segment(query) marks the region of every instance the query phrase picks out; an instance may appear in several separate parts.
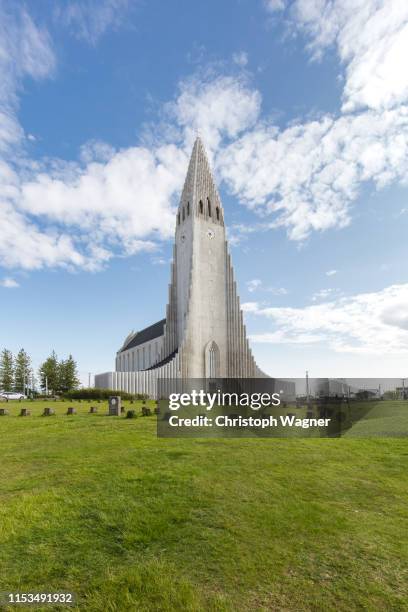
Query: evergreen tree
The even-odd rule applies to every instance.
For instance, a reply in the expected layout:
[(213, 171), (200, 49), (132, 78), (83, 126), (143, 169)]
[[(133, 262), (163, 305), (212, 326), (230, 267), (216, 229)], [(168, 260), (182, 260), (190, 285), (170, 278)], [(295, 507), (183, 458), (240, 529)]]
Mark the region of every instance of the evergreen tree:
[(66, 360), (62, 360), (59, 365), (59, 388), (62, 392), (66, 392), (74, 390), (78, 388), (80, 384), (80, 381), (78, 377), (77, 365), (72, 355), (70, 355)]
[(31, 386), (31, 377), (32, 373), (31, 364), (31, 360), (29, 356), (24, 349), (21, 349), (18, 354), (15, 360), (14, 367), (14, 389), (19, 392), (26, 393), (26, 388)]
[(13, 361), (13, 357), (11, 351), (4, 349), (1, 354), (0, 359), (0, 389), (3, 391), (12, 391), (14, 380)]
[(59, 390), (60, 374), (60, 366), (55, 350), (51, 354), (40, 367), (39, 370), (40, 386), (44, 392), (47, 389), (53, 393), (57, 392)]

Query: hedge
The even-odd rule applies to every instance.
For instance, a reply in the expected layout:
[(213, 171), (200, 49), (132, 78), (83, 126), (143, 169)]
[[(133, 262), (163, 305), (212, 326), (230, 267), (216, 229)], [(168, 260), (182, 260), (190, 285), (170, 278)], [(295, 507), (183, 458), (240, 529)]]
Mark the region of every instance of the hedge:
[(102, 400), (107, 400), (111, 396), (120, 396), (124, 400), (141, 400), (148, 399), (148, 395), (144, 394), (131, 394), (123, 391), (119, 391), (110, 389), (88, 388), (76, 390), (74, 391), (70, 391), (64, 394), (63, 393), (63, 397), (74, 400), (77, 399), (85, 400), (89, 399)]

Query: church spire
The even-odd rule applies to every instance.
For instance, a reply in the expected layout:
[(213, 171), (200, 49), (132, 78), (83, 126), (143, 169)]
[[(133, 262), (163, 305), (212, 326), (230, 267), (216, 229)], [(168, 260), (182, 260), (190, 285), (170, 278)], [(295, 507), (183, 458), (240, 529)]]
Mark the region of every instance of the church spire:
[(190, 214), (212, 220), (223, 224), (223, 216), (221, 200), (218, 193), (204, 146), (201, 138), (197, 136), (193, 148), (185, 181), (179, 205), (178, 218), (181, 222), (187, 218)]

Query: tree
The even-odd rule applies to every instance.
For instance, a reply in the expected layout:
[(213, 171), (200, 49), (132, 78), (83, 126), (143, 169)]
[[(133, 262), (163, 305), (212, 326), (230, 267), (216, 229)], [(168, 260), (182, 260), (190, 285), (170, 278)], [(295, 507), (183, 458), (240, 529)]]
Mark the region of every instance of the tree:
[(14, 367), (14, 389), (20, 392), (25, 393), (27, 386), (30, 386), (32, 372), (31, 365), (31, 360), (29, 356), (24, 349), (21, 349), (18, 354), (15, 360)]
[(48, 358), (47, 358), (39, 368), (40, 386), (44, 391), (47, 389), (53, 393), (57, 392), (59, 389), (60, 373), (60, 369), (57, 356), (54, 350)]
[(13, 357), (11, 351), (4, 349), (1, 354), (0, 359), (0, 388), (4, 391), (12, 391), (14, 380), (13, 361)]
[(62, 392), (66, 392), (74, 390), (78, 388), (80, 384), (80, 381), (78, 377), (77, 365), (72, 355), (70, 355), (66, 360), (62, 360), (59, 365), (59, 388)]

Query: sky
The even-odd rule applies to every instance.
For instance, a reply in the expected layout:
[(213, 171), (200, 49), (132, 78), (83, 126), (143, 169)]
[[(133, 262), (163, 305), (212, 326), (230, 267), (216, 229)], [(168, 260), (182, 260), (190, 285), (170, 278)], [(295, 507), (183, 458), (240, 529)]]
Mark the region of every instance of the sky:
[(408, 377), (408, 70), (408, 3), (398, 0), (214, 0), (204, 2), (141, 0), (28, 0), (0, 0), (0, 347), (17, 352), (22, 346), (32, 357), (35, 368), (54, 349), (61, 358), (73, 353), (85, 384), (93, 374), (114, 369), (114, 355), (130, 331), (140, 329), (164, 317), (177, 205), (194, 140), (198, 132), (204, 141), (222, 197), (235, 272), (251, 345), (259, 366), (272, 376), (301, 377), (307, 369), (311, 376), (356, 377)]

